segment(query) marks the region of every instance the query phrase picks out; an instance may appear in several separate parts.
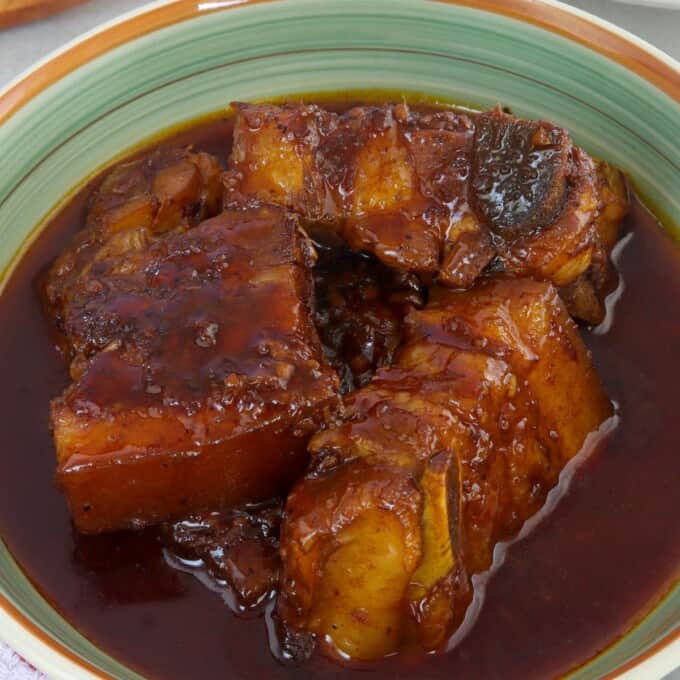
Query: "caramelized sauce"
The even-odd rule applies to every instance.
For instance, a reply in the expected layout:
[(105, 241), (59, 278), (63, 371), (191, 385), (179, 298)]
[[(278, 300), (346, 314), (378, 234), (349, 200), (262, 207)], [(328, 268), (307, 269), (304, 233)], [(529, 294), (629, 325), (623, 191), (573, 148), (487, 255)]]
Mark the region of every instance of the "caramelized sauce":
[(317, 248), (319, 258), (314, 272), (316, 301), (315, 323), (327, 357), (340, 376), (341, 391), (345, 393), (365, 385), (379, 367), (390, 364), (401, 339), (402, 321), (407, 312), (414, 307), (421, 308), (425, 302), (426, 291), (415, 275), (399, 272), (384, 265), (372, 256), (354, 252), (344, 248), (330, 248), (320, 244)]
[(193, 574), (208, 587), (222, 594), (226, 604), (237, 614), (242, 615), (261, 612), (264, 605), (276, 595), (279, 581), (280, 562), (279, 553), (279, 535), (284, 499), (274, 499), (269, 502), (232, 508), (228, 510), (191, 516), (181, 521), (162, 525), (160, 529), (162, 538), (166, 546), (166, 556), (171, 564), (182, 571)]
[[(680, 561), (680, 525), (672, 520), (677, 514), (677, 481), (680, 477), (680, 428), (677, 423), (677, 362), (680, 355), (680, 255), (670, 239), (637, 199), (627, 220), (628, 238), (618, 249), (619, 298), (606, 332), (583, 331), (610, 396), (619, 406), (620, 425), (576, 473), (566, 496), (534, 531), (508, 548), (504, 565), (490, 578), (483, 607), (471, 630), (450, 653), (416, 660), (389, 660), (375, 669), (374, 677), (450, 677), (521, 678), (552, 676), (567, 672), (603, 650), (625, 632), (659, 600), (677, 578)], [(54, 483), (55, 455), (48, 424), (48, 403), (68, 382), (67, 368), (42, 313), (36, 283), (41, 272), (82, 224), (91, 184), (70, 201), (20, 261), (0, 300), (0, 411), (3, 415), (3, 449), (0, 458), (0, 533), (23, 569), (48, 600), (98, 646), (141, 673), (160, 678), (228, 678), (345, 677), (355, 672), (316, 657), (301, 670), (280, 665), (269, 652), (263, 618), (237, 619), (221, 598), (193, 576), (169, 566), (157, 530), (85, 538), (73, 533), (65, 501)], [(177, 134), (175, 140), (226, 158), (232, 121), (214, 120)], [(356, 371), (347, 368), (347, 380), (361, 382), (365, 371), (388, 354), (395, 313), (383, 305), (386, 321), (377, 354), (361, 358)], [(346, 260), (340, 259), (326, 281), (317, 282), (324, 292), (345, 278)], [(351, 282), (346, 301), (379, 278), (369, 271), (369, 283)], [(362, 353), (340, 342), (341, 361)], [(358, 276), (367, 275), (361, 264)]]

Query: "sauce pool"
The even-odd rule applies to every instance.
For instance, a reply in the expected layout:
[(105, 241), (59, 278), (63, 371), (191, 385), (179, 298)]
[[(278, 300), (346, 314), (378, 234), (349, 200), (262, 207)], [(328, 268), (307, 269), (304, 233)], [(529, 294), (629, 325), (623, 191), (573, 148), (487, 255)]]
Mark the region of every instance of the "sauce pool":
[[(590, 659), (620, 637), (666, 593), (678, 576), (680, 561), (680, 525), (677, 521), (677, 485), (680, 478), (680, 422), (675, 412), (680, 351), (680, 254), (670, 239), (638, 200), (634, 200), (616, 262), (623, 282), (607, 333), (583, 332), (610, 397), (619, 405), (620, 424), (575, 473), (568, 491), (555, 510), (527, 537), (509, 546), (504, 565), (490, 578), (482, 611), (468, 635), (449, 653), (416, 660), (388, 660), (374, 669), (373, 678), (530, 678), (561, 675)], [(33, 583), (57, 609), (99, 647), (142, 674), (169, 680), (183, 678), (340, 678), (356, 672), (316, 657), (301, 668), (282, 667), (270, 654), (263, 618), (236, 618), (218, 594), (166, 563), (157, 530), (85, 538), (73, 532), (65, 500), (54, 484), (55, 454), (48, 423), (49, 401), (68, 384), (67, 364), (57, 351), (37, 293), (40, 274), (83, 224), (87, 198), (96, 181), (73, 198), (37, 239), (19, 263), (0, 298), (0, 407), (4, 423), (0, 475), (0, 534)], [(171, 138), (225, 158), (230, 149), (231, 119), (202, 123)]]

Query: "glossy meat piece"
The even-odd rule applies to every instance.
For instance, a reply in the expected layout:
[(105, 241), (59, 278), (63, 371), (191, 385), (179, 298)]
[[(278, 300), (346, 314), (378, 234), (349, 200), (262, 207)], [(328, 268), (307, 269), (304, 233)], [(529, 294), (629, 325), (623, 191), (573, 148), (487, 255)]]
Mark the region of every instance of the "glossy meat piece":
[[(205, 153), (169, 147), (163, 147), (136, 160), (117, 165), (104, 179), (92, 197), (84, 230), (79, 231), (69, 248), (58, 257), (47, 276), (45, 291), (50, 311), (60, 330), (73, 289), (95, 261), (122, 255), (143, 249), (158, 235), (174, 230), (183, 230), (217, 214), (221, 208), (221, 168), (217, 159)], [(70, 350), (73, 339), (66, 337), (65, 349)]]
[(414, 118), (406, 135), (420, 183), (421, 192), (429, 199), (428, 218), (438, 225), (440, 236), (440, 258), (438, 278), (442, 284), (455, 288), (468, 288), (496, 255), (491, 238), (471, 207), (470, 175), (474, 144), (474, 128), (469, 118), (462, 118), (453, 125), (450, 118), (442, 128), (442, 119), (425, 115)]
[(596, 166), (596, 183), (600, 204), (595, 226), (599, 237), (595, 239), (591, 259), (590, 266), (572, 282), (560, 288), (559, 292), (571, 315), (591, 325), (596, 325), (604, 321), (606, 310), (604, 302), (607, 295), (615, 289), (617, 282), (617, 274), (610, 261), (610, 253), (619, 238), (623, 219), (627, 215), (629, 204), (628, 191), (625, 179), (622, 173), (603, 161), (597, 161)]
[(568, 182), (564, 204), (552, 222), (537, 231), (530, 231), (512, 240), (505, 240), (497, 245), (497, 251), (505, 272), (518, 276), (529, 275), (549, 280), (559, 286), (567, 285), (587, 270), (591, 263), (599, 235), (595, 225), (595, 219), (599, 204), (595, 183), (594, 166), (592, 160), (581, 150), (574, 148), (569, 160)]
[(326, 210), (322, 202), (323, 189), (314, 156), (321, 138), (335, 126), (335, 116), (314, 106), (279, 107), (265, 104), (258, 105), (234, 104), (238, 114), (235, 122), (230, 167), (224, 178), (225, 190), (224, 204), (228, 207), (253, 198), (266, 203), (273, 203), (315, 218), (321, 217)]
[[(414, 157), (409, 133), (411, 116), (406, 106), (356, 107), (339, 116), (308, 105), (284, 106), (239, 104), (230, 169), (225, 175), (225, 206), (235, 206), (252, 199), (286, 205), (312, 220), (319, 221), (341, 234), (352, 248), (373, 253), (385, 263), (410, 271), (436, 273), (439, 269), (441, 218), (433, 209), (436, 202), (422, 192)], [(451, 113), (431, 123), (448, 128), (468, 128), (467, 137), (455, 137), (463, 146), (470, 143), (472, 129), (466, 117)], [(423, 167), (430, 180), (433, 173)]]
[(628, 189), (624, 175), (618, 170), (604, 161), (596, 161), (596, 178), (598, 194), (601, 202), (599, 213), (596, 220), (596, 225), (604, 249), (609, 253), (619, 239), (623, 218), (627, 215), (629, 208), (629, 202)]
[[(453, 288), (468, 288), (490, 265), (494, 271), (549, 280), (561, 287), (571, 286), (582, 277), (592, 279), (590, 268), (609, 264), (597, 254), (606, 251), (626, 210), (619, 191), (610, 189), (621, 179), (596, 170), (591, 157), (573, 145), (566, 130), (545, 121), (525, 121), (495, 110), (480, 114), (410, 110), (405, 104), (355, 107), (340, 115), (302, 104), (284, 106), (240, 104), (238, 110), (233, 151), (225, 183), (225, 205), (236, 206), (252, 200), (284, 204), (308, 219), (339, 233), (353, 249), (369, 251), (390, 266), (439, 278), (440, 283)], [(592, 290), (601, 306), (602, 291), (595, 286)]]
[(495, 231), (506, 239), (528, 234), (552, 222), (561, 208), (567, 188), (567, 168), (571, 143), (566, 130), (544, 121), (526, 121), (512, 117), (497, 110), (478, 116), (475, 122), (474, 156), (471, 180), (476, 211)]
[(303, 632), (315, 636), (325, 654), (368, 661), (408, 649), (433, 650), (442, 646), (461, 621), (472, 595), (470, 576), (490, 567), (494, 544), (513, 535), (541, 506), (565, 464), (582, 448), (585, 438), (612, 414), (611, 407), (576, 329), (553, 286), (530, 280), (494, 279), (463, 293), (436, 288), (426, 308), (407, 315), (408, 339), (392, 367), (381, 369), (367, 386), (345, 397), (345, 411), (336, 424), (312, 437), (310, 468), (288, 497), (281, 540), (283, 575), (278, 609), (284, 633), (293, 640)]
[(283, 502), (277, 500), (253, 506), (242, 506), (219, 512), (214, 512), (191, 516), (173, 524), (166, 524), (161, 527), (161, 535), (167, 548), (179, 561), (180, 567), (192, 573), (206, 571), (218, 586), (224, 586), (230, 590), (228, 601), (237, 614), (259, 609), (278, 589), (280, 563), (279, 554), (279, 532)]
[(520, 276), (528, 275), (549, 280), (557, 285), (571, 315), (592, 324), (602, 322), (605, 313), (604, 300), (616, 275), (609, 261), (609, 252), (618, 239), (621, 224), (628, 208), (628, 197), (624, 178), (620, 172), (601, 160), (596, 163), (582, 150), (572, 145), (565, 130), (544, 121), (521, 121), (496, 110), (479, 116), (476, 122), (475, 157), (472, 177), (476, 209), (485, 216), (492, 229), (498, 268), (508, 273)]
[(335, 404), (338, 385), (335, 373), (326, 365), (311, 317), (312, 287), (310, 267), (314, 252), (296, 218), (272, 207), (225, 213), (193, 229), (155, 241), (142, 250), (97, 260), (79, 279), (70, 300), (64, 328), (92, 358), (81, 355), (74, 360), (76, 380), (52, 405), (51, 415), (58, 458), (58, 478), (67, 495), (76, 526), (82, 531), (93, 532), (150, 524), (204, 510), (270, 497), (285, 490), (306, 464), (305, 444), (323, 410)]
[(329, 201), (343, 220), (341, 231), (351, 248), (372, 252), (386, 264), (410, 271), (437, 272), (439, 262), (439, 228), (427, 215), (427, 201), (420, 191), (416, 170), (407, 140), (399, 120), (407, 114), (405, 107), (355, 107), (338, 118), (337, 128), (320, 143), (317, 152), (317, 162), (323, 182), (328, 189)]

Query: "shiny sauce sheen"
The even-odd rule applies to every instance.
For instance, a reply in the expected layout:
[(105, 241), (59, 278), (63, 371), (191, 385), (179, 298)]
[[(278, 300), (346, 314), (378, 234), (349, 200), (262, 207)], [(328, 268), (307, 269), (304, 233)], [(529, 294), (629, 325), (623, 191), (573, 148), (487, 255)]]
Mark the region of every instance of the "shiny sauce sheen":
[[(482, 610), (470, 631), (450, 653), (419, 659), (388, 660), (374, 668), (373, 678), (526, 678), (555, 676), (575, 668), (617, 640), (667, 592), (677, 578), (680, 561), (680, 525), (677, 521), (677, 481), (680, 477), (680, 422), (676, 416), (678, 363), (680, 352), (680, 251), (636, 198), (616, 252), (621, 281), (610, 327), (605, 333), (583, 332), (610, 397), (617, 403), (621, 422), (576, 473), (567, 492), (553, 512), (534, 531), (508, 548), (504, 565), (490, 578)], [(316, 657), (300, 669), (280, 665), (268, 651), (266, 628), (261, 617), (238, 618), (218, 595), (191, 574), (176, 570), (166, 560), (158, 530), (93, 537), (79, 537), (72, 529), (66, 502), (54, 483), (55, 453), (48, 425), (49, 401), (68, 384), (67, 364), (57, 350), (42, 310), (38, 292), (41, 273), (83, 224), (87, 199), (97, 179), (69, 201), (20, 261), (0, 298), (0, 409), (4, 421), (0, 474), (0, 534), (33, 583), (65, 617), (102, 649), (144, 675), (163, 679), (196, 678), (339, 678), (357, 673)], [(173, 142), (192, 145), (226, 159), (233, 122), (227, 118), (201, 123), (172, 137)], [(388, 309), (381, 320), (385, 341), (379, 346), (387, 355), (392, 322)]]

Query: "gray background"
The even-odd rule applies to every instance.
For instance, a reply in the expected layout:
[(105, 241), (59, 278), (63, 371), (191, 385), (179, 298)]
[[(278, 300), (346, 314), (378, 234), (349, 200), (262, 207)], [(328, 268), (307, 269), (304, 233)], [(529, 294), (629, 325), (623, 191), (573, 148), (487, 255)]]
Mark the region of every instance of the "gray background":
[[(0, 31), (0, 88), (36, 61), (75, 37), (101, 23), (145, 4), (144, 0), (92, 0), (88, 3), (42, 21)], [(602, 17), (638, 35), (680, 61), (680, 10), (667, 10), (621, 4), (611, 0), (569, 0), (569, 4)], [(680, 680), (680, 669), (670, 675), (665, 680)]]

